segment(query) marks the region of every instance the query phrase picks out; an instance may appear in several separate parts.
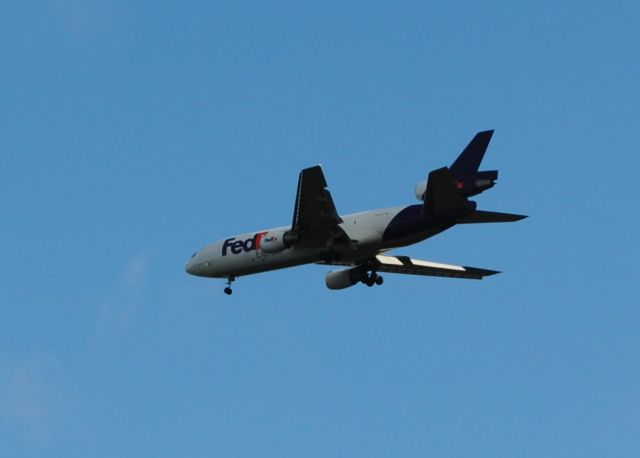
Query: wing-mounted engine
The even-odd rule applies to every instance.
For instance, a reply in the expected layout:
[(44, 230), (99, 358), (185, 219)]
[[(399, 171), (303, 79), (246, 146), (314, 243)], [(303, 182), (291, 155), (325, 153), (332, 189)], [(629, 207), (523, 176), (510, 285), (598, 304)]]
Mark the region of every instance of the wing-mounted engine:
[(275, 253), (283, 251), (293, 246), (294, 243), (298, 241), (298, 236), (294, 234), (289, 230), (283, 230), (270, 231), (264, 234), (260, 243), (260, 249), (265, 253)]
[(344, 289), (352, 286), (366, 279), (367, 275), (367, 271), (361, 267), (354, 267), (352, 268), (335, 271), (331, 271), (326, 274), (325, 281), (327, 287), (333, 290)]

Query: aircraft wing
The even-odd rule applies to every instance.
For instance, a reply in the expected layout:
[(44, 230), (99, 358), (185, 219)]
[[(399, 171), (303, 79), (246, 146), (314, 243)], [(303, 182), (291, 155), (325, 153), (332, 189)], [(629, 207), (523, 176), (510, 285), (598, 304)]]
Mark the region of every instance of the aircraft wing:
[(338, 225), (343, 222), (336, 209), (331, 194), (327, 188), (327, 184), (321, 166), (319, 165), (304, 169), (300, 172), (292, 224), (292, 232), (298, 235), (303, 242), (309, 245), (322, 245), (329, 249), (337, 243), (350, 243), (348, 236)]
[[(397, 256), (377, 255), (369, 260), (369, 264), (375, 271), (380, 272), (445, 277), (468, 279), (475, 279), (479, 280), (485, 277), (499, 273), (498, 271), (472, 267), (454, 265), (415, 259), (405, 256)], [(354, 263), (338, 261), (334, 261), (323, 264), (352, 266)]]
[(331, 195), (327, 188), (327, 184), (321, 166), (316, 166), (304, 169), (300, 172), (292, 225), (292, 229), (297, 232), (302, 232), (310, 230), (320, 226), (327, 226), (336, 225), (342, 222), (337, 212)]

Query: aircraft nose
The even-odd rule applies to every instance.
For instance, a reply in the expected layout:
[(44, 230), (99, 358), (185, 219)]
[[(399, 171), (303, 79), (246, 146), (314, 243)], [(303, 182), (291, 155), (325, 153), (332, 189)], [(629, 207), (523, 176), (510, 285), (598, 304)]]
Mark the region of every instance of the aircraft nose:
[(185, 271), (190, 274), (193, 275), (197, 275), (197, 263), (195, 262), (197, 258), (198, 253), (193, 253), (195, 254), (190, 257), (185, 264)]
[(212, 271), (211, 253), (206, 249), (200, 251), (193, 254), (190, 259), (187, 260), (185, 264), (185, 271), (189, 274), (196, 276), (203, 277), (211, 276), (215, 271)]

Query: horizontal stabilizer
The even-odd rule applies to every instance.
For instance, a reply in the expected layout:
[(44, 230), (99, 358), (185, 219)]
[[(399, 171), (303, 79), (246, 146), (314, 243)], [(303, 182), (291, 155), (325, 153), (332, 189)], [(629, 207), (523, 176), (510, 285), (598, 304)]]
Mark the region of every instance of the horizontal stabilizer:
[(458, 220), (459, 224), (489, 223), (513, 222), (521, 220), (528, 217), (526, 215), (522, 215), (505, 213), (476, 210), (473, 213)]
[(442, 214), (457, 210), (465, 207), (468, 201), (463, 197), (455, 186), (455, 182), (451, 173), (447, 167), (435, 170), (429, 173), (425, 194), (423, 208), (423, 214), (428, 216)]
[(483, 180), (496, 181), (498, 178), (498, 171), (496, 170), (493, 170), (489, 171), (480, 171), (476, 173), (474, 178), (477, 180)]

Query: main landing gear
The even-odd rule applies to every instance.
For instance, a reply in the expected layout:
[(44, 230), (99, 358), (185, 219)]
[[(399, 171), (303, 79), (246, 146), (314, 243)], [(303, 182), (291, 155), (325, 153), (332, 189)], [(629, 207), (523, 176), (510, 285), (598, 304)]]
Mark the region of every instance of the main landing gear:
[(375, 285), (382, 285), (384, 281), (384, 278), (380, 275), (378, 275), (375, 271), (371, 271), (371, 273), (365, 276), (365, 278), (361, 281), (369, 287), (371, 287)]
[(233, 291), (232, 292), (231, 285), (232, 283), (235, 279), (236, 278), (232, 275), (231, 275), (227, 277), (227, 281), (226, 285), (227, 285), (224, 289), (224, 293), (227, 295), (231, 295)]

